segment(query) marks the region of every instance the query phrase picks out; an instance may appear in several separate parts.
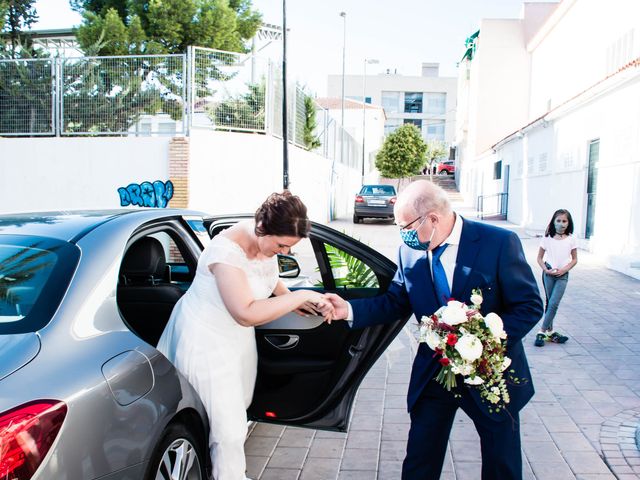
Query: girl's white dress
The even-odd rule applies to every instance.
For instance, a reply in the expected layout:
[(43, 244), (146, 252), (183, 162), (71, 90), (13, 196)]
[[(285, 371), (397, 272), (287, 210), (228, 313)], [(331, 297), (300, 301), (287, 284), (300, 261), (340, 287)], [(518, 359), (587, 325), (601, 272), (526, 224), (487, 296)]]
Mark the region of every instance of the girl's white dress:
[(271, 295), (278, 281), (277, 257), (261, 260), (248, 259), (243, 249), (235, 242), (219, 234), (211, 240), (199, 259), (195, 278), (190, 288), (175, 306), (157, 347), (189, 381), (198, 393), (207, 411), (210, 424), (210, 435), (209, 444), (215, 480), (240, 480), (245, 478), (246, 462), (244, 452), (244, 443), (247, 431), (246, 410), (251, 403), (257, 370), (257, 352), (253, 327), (244, 327), (237, 323), (226, 309), (217, 287), (224, 279), (216, 278), (209, 269), (211, 264), (222, 263), (239, 268), (246, 274), (250, 288), (255, 299), (265, 299)]

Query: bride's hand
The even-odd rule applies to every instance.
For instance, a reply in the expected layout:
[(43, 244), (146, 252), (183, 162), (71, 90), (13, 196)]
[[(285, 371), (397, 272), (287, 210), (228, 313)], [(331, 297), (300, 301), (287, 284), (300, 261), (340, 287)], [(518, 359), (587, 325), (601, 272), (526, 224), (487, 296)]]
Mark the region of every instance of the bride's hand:
[(315, 316), (320, 314), (316, 309), (315, 304), (309, 301), (307, 301), (298, 308), (294, 310), (294, 312), (302, 316), (308, 317), (311, 315)]

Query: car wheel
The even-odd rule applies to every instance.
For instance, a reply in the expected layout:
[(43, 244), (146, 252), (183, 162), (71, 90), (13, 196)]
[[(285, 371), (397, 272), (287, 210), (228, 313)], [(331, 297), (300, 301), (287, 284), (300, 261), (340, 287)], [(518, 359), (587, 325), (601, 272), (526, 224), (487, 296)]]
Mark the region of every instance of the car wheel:
[(439, 172), (439, 175), (446, 175), (444, 176), (448, 175), (448, 171), (447, 170), (443, 170)]
[(175, 479), (194, 480), (206, 480), (205, 461), (201, 446), (193, 434), (182, 424), (171, 424), (166, 430), (159, 444), (153, 453), (146, 480), (171, 480)]
[(353, 217), (353, 223), (357, 224), (360, 223), (360, 217), (354, 214)]

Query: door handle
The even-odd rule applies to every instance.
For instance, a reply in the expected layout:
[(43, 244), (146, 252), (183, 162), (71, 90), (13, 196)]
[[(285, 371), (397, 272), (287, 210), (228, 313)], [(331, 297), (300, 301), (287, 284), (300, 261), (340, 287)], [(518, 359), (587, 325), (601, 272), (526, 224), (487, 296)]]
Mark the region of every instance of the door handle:
[(276, 334), (266, 335), (265, 337), (266, 341), (274, 347), (280, 350), (285, 350), (293, 348), (297, 346), (300, 340), (298, 335)]

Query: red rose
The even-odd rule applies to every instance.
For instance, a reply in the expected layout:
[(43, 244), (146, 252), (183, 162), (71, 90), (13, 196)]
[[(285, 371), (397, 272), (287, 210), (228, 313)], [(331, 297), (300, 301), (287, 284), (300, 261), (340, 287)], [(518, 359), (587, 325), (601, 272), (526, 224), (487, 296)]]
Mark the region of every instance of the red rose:
[(439, 359), (439, 362), (441, 365), (446, 367), (447, 366), (450, 364), (450, 360), (446, 357), (443, 357)]
[(458, 339), (457, 335), (453, 333), (451, 333), (447, 335), (446, 343), (450, 346), (454, 346), (457, 343)]
[(442, 355), (444, 354), (444, 350), (438, 347), (436, 347), (435, 352), (438, 355)]

